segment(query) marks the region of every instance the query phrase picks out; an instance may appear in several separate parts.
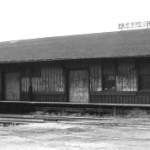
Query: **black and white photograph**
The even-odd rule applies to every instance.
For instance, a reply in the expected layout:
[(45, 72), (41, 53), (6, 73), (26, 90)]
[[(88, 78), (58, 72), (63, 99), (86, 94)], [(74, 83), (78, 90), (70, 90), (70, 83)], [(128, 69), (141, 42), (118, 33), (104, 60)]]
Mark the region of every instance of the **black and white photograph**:
[(113, 0), (13, 0), (0, 0), (0, 150), (150, 150), (150, 1), (146, 0), (123, 0), (125, 1)]

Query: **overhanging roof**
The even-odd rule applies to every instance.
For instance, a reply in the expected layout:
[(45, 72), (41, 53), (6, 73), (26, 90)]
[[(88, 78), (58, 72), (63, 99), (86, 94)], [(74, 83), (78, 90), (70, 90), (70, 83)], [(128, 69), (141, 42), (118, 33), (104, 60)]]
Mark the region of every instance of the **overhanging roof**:
[(135, 30), (115, 32), (100, 33), (83, 35), (67, 36), (55, 37), (36, 39), (23, 40), (11, 42), (0, 42), (0, 63), (4, 62), (8, 63), (9, 62), (26, 62), (37, 61), (58, 60), (77, 59), (100, 58), (104, 58), (127, 57), (141, 57), (150, 56), (150, 32), (149, 28), (144, 30)]

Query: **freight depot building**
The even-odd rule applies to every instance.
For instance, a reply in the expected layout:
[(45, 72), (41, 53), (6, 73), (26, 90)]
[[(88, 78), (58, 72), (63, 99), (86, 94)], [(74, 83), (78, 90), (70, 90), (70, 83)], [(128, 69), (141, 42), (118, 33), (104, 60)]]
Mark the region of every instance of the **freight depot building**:
[(39, 104), (51, 104), (94, 105), (103, 105), (107, 104), (112, 105), (140, 105), (149, 106), (150, 102), (150, 29), (144, 29), (142, 30), (134, 30), (118, 32), (113, 32), (93, 34), (69, 36), (55, 37), (36, 39), (5, 42), (0, 43), (0, 101), (1, 105), (12, 104), (31, 103), (36, 102)]

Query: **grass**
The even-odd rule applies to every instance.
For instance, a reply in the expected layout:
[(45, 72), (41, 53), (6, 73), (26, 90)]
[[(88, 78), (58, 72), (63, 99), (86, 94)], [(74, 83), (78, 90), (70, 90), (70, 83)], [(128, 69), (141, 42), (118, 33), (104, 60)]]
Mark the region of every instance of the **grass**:
[(107, 118), (113, 118), (111, 117), (116, 118), (150, 118), (150, 111), (146, 110), (141, 110), (143, 109), (134, 108), (136, 109), (127, 110), (126, 109), (124, 114), (120, 113), (120, 111), (115, 113), (115, 115), (113, 112), (107, 113), (102, 113), (104, 114), (98, 113), (91, 113), (85, 112), (87, 113), (75, 112), (72, 113), (64, 111), (60, 112), (56, 112), (40, 111), (36, 111), (29, 114), (29, 115), (40, 116), (44, 116), (48, 117), (55, 116), (62, 116), (77, 117), (87, 117), (102, 118), (100, 117)]
[(150, 111), (138, 109), (132, 109), (134, 110), (130, 110), (127, 114), (126, 117), (129, 118), (149, 118), (150, 117), (149, 112)]

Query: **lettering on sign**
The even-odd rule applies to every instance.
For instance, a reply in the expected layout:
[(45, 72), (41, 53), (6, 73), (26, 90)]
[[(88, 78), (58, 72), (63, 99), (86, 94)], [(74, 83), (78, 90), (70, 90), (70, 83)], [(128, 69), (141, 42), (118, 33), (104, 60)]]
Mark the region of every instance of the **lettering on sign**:
[(150, 26), (150, 21), (146, 21), (142, 22), (138, 22), (124, 23), (119, 23), (118, 25), (118, 29), (122, 30), (126, 29), (139, 28), (149, 28)]

